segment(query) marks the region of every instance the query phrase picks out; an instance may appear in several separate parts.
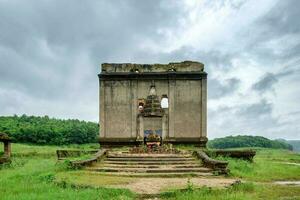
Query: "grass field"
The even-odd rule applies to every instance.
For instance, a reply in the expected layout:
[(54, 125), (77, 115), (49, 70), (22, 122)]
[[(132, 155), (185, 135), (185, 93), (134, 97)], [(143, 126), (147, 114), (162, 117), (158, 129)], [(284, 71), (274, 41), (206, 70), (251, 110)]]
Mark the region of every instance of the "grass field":
[(231, 171), (231, 176), (241, 178), (245, 180), (251, 181), (264, 182), (269, 182), (277, 180), (300, 180), (300, 166), (289, 164), (292, 163), (300, 163), (300, 154), (290, 151), (286, 150), (272, 149), (256, 149), (257, 154), (254, 159), (253, 163), (246, 161), (241, 160), (226, 158), (218, 158), (223, 159), (229, 161), (229, 168)]
[[(66, 182), (56, 183), (55, 180), (55, 174), (66, 170), (65, 165), (57, 163), (55, 150), (62, 147), (53, 146), (41, 146), (17, 144), (13, 144), (13, 159), (11, 164), (2, 166), (0, 170), (0, 200), (14, 200), (51, 199), (96, 199), (133, 199), (134, 194), (127, 190), (98, 188), (83, 188), (77, 187)], [(72, 145), (63, 147), (65, 149), (74, 149), (78, 148), (83, 149), (88, 149), (97, 148), (97, 145), (91, 144), (86, 145)], [(1, 145), (0, 149), (4, 149)]]
[[(95, 181), (92, 176), (87, 176), (68, 170), (64, 163), (57, 163), (55, 151), (58, 149), (98, 149), (98, 144), (74, 145), (61, 147), (53, 146), (40, 146), (20, 144), (13, 144), (13, 158), (11, 164), (0, 167), (0, 199), (6, 200), (17, 199), (15, 200), (44, 199), (133, 199), (138, 196), (128, 190), (122, 189), (104, 188), (105, 184), (125, 183), (130, 180), (126, 178), (110, 178), (102, 179), (98, 177)], [(192, 185), (187, 184), (186, 189), (182, 190), (171, 190), (162, 194), (160, 198), (165, 199), (251, 199), (300, 199), (300, 186), (284, 186), (272, 184), (276, 180), (300, 180), (300, 166), (288, 164), (286, 163), (300, 163), (300, 155), (286, 150), (261, 149), (257, 149), (257, 155), (252, 163), (235, 159), (221, 158), (229, 161), (230, 177), (238, 177), (245, 182), (226, 189), (204, 188), (197, 189)], [(81, 186), (81, 184), (76, 184), (76, 180), (85, 181), (95, 184), (88, 186)], [(0, 145), (0, 152), (4, 147)]]

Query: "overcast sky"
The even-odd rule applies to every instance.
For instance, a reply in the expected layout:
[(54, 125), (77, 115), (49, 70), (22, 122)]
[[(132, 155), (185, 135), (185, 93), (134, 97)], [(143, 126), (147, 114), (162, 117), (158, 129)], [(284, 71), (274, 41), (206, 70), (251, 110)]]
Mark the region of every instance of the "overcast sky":
[(107, 62), (163, 63), (187, 60), (202, 61), (208, 74), (208, 137), (212, 138), (238, 134), (257, 135), (273, 138), (300, 139), (300, 0), (266, 0), (262, 1), (250, 0), (205, 0), (169, 1), (113, 0), (100, 1), (42, 0), (0, 0), (0, 115), (26, 114), (31, 115), (46, 115), (59, 118), (75, 118), (98, 122), (98, 79), (97, 75), (100, 71), (100, 63)]

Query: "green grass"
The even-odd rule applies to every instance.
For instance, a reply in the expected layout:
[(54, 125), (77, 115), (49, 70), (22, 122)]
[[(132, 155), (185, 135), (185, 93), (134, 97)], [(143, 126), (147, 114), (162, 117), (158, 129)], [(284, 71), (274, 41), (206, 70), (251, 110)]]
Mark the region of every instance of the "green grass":
[(53, 160), (45, 159), (36, 159), (27, 161), (19, 159), (13, 168), (3, 169), (1, 171), (0, 189), (1, 199), (13, 200), (14, 199), (18, 200), (25, 199), (23, 200), (36, 199), (132, 199), (132, 194), (128, 191), (124, 190), (110, 189), (98, 188), (100, 189), (72, 187), (71, 185), (61, 183), (60, 185), (52, 182), (54, 178), (55, 172), (55, 163)]
[[(34, 156), (43, 157), (56, 156), (56, 150), (59, 149), (68, 149), (72, 150), (73, 149), (88, 150), (92, 150), (99, 149), (99, 144), (93, 144), (95, 143), (90, 144), (78, 145), (77, 144), (69, 145), (56, 146), (52, 145), (34, 145), (26, 144), (12, 143), (11, 147), (12, 149), (12, 156), (15, 157), (29, 157)], [(0, 143), (0, 152), (3, 152), (3, 143)]]
[(300, 180), (300, 166), (286, 164), (287, 162), (300, 163), (300, 154), (286, 150), (270, 149), (256, 149), (257, 153), (254, 158), (253, 162), (250, 162), (238, 159), (227, 158), (223, 158), (219, 157), (219, 159), (225, 160), (229, 161), (230, 176), (235, 177), (242, 178), (246, 180), (251, 181), (268, 182), (278, 180)]
[(299, 187), (283, 186), (272, 185), (260, 184), (256, 184), (249, 182), (235, 185), (227, 189), (216, 189), (205, 187), (198, 189), (189, 189), (188, 186), (186, 190), (181, 190), (165, 192), (161, 196), (162, 199), (169, 199), (176, 200), (174, 199), (183, 200), (199, 200), (197, 199), (206, 200), (245, 200), (266, 199), (270, 200), (277, 199), (300, 199), (300, 192)]
[(84, 154), (76, 157), (72, 157), (68, 158), (68, 160), (73, 161), (81, 161), (91, 159), (93, 156), (93, 154)]
[[(66, 166), (63, 162), (58, 163), (56, 157), (56, 149), (98, 149), (98, 144), (75, 145), (63, 146), (41, 146), (21, 144), (12, 144), (13, 155), (11, 164), (0, 166), (0, 200), (56, 199), (134, 199), (136, 195), (125, 189), (119, 189), (107, 188), (104, 186), (111, 185), (125, 184), (137, 179), (130, 177), (114, 177), (88, 173), (78, 170), (68, 170)], [(161, 199), (219, 199), (224, 200), (251, 199), (300, 199), (300, 186), (283, 186), (271, 184), (274, 180), (300, 180), (300, 167), (292, 165), (282, 164), (286, 162), (300, 163), (300, 154), (284, 150), (264, 149), (257, 149), (257, 154), (252, 162), (228, 158), (219, 158), (229, 161), (229, 167), (231, 171), (229, 177), (234, 178), (239, 178), (247, 182), (225, 189), (213, 189), (205, 187), (197, 189), (188, 184), (186, 190), (174, 190), (166, 192), (161, 195)], [(181, 146), (182, 149), (193, 150), (194, 147), (186, 146)], [(4, 145), (0, 144), (1, 153)]]
[[(295, 165), (290, 165), (286, 163), (300, 163), (300, 154), (292, 151), (281, 149), (254, 148), (253, 148), (252, 149), (256, 150), (256, 155), (252, 163), (244, 160), (238, 159), (218, 157), (217, 159), (229, 161), (230, 176), (233, 177), (242, 178), (246, 180), (253, 181), (268, 182), (278, 180), (300, 180), (300, 167)], [(184, 150), (188, 150), (192, 151), (196, 149), (195, 147), (188, 145), (178, 145), (175, 147)], [(248, 149), (250, 148), (237, 148), (233, 150), (239, 150)]]
[(105, 187), (109, 185), (127, 184), (135, 180), (136, 180), (136, 178), (130, 177), (107, 176), (97, 173), (93, 173), (82, 170), (78, 170), (76, 171), (72, 171), (66, 172), (64, 171), (57, 173), (56, 177), (56, 181), (59, 182), (68, 181), (66, 182), (71, 182), (76, 185), (85, 186), (90, 186), (97, 187), (101, 186)]
[[(40, 154), (56, 154), (56, 150), (59, 149), (77, 149), (92, 150), (99, 149), (99, 144), (95, 143), (79, 145), (78, 144), (66, 145), (57, 146), (53, 145), (32, 145), (28, 144), (12, 143), (12, 152), (17, 155), (20, 154), (25, 154), (29, 153), (36, 152)], [(0, 148), (3, 152), (3, 143), (0, 143)]]
[[(67, 171), (63, 163), (57, 163), (55, 155), (55, 150), (60, 147), (50, 146), (38, 146), (19, 144), (14, 144), (14, 153), (21, 156), (13, 157), (11, 165), (5, 165), (0, 168), (0, 200), (20, 200), (43, 199), (102, 199), (134, 199), (134, 194), (127, 190), (122, 189), (83, 187), (73, 185), (63, 180), (56, 182), (55, 179), (55, 175), (64, 171)], [(79, 148), (89, 148), (89, 145), (84, 145)], [(74, 146), (70, 146), (66, 148), (74, 148)], [(38, 152), (33, 155), (32, 152)]]

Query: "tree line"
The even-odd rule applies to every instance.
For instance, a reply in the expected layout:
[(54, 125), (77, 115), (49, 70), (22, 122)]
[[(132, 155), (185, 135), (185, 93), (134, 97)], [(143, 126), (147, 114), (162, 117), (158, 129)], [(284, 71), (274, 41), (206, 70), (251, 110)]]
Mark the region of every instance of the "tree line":
[(61, 120), (63, 119), (50, 118), (47, 116), (39, 117), (41, 116), (29, 116), (25, 115), (19, 116), (16, 115), (12, 116), (0, 116), (0, 132), (3, 132), (7, 134), (12, 138), (13, 142), (29, 143), (42, 144), (53, 144), (57, 145), (68, 144), (77, 144), (90, 143), (97, 142), (97, 138), (99, 128), (97, 123), (82, 121), (75, 119)]
[(249, 136), (239, 135), (237, 136), (230, 136), (222, 138), (218, 138), (211, 140), (209, 140), (208, 145), (209, 148), (223, 149), (230, 148), (255, 147), (271, 148), (280, 149), (284, 149), (293, 150), (293, 146), (283, 141), (277, 140), (271, 140), (264, 137), (258, 136)]
[[(65, 120), (53, 118), (49, 118), (48, 116), (28, 116), (24, 114), (20, 116), (15, 115), (13, 116), (0, 116), (0, 131), (9, 135), (14, 142), (26, 143), (59, 145), (66, 144), (81, 144), (98, 142), (98, 138), (99, 128), (97, 123), (91, 122), (81, 121), (77, 119), (71, 119)], [(231, 136), (209, 140), (208, 145), (209, 148), (223, 149), (230, 148), (255, 147), (274, 148), (278, 149), (279, 148), (292, 150), (294, 147), (283, 140), (272, 140), (259, 136), (245, 136), (239, 135), (237, 136)]]

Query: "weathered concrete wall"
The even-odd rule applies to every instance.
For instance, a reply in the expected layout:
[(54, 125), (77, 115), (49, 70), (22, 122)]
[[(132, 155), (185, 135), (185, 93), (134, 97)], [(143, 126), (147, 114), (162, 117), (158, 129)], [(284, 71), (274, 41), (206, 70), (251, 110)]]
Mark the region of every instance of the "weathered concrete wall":
[(171, 114), (175, 115), (174, 116), (175, 135), (173, 136), (176, 138), (196, 138), (201, 136), (201, 80), (177, 80), (175, 87), (175, 95), (174, 102), (175, 100), (174, 110)]
[[(197, 142), (202, 141), (205, 145), (206, 141), (206, 85), (206, 78), (207, 74), (203, 71), (203, 64), (195, 62), (188, 61), (181, 63), (171, 63), (166, 65), (156, 64), (152, 65), (134, 64), (108, 64), (106, 63), (102, 65), (102, 72), (99, 76), (100, 80), (100, 141), (116, 142), (125, 141), (132, 142), (136, 140), (141, 131), (139, 124), (138, 109), (137, 101), (142, 98), (146, 98), (149, 94), (150, 86), (154, 84), (159, 98), (164, 94), (168, 95), (169, 102), (168, 115), (166, 118), (167, 122), (166, 133), (166, 141), (179, 141)], [(151, 120), (146, 122), (144, 118), (144, 125), (146, 130)]]
[(131, 117), (132, 105), (131, 100), (132, 98), (131, 94), (130, 81), (125, 80), (125, 81), (104, 81), (105, 93), (105, 100), (104, 98), (105, 104), (105, 126), (101, 126), (105, 128), (105, 133), (106, 133), (105, 137), (118, 138), (127, 138), (131, 137), (131, 131), (132, 121)]
[[(103, 81), (101, 85), (103, 91), (104, 98), (102, 98), (103, 106), (100, 105), (100, 112), (102, 111), (102, 115), (100, 114), (100, 116), (103, 120), (100, 121), (100, 125), (101, 129), (100, 137), (123, 138), (128, 138), (130, 137), (135, 138), (137, 135), (137, 119), (138, 110), (137, 99), (141, 98), (145, 98), (149, 93), (150, 84), (154, 83), (156, 85), (157, 91), (158, 96), (162, 96), (162, 94), (168, 94), (168, 81), (163, 81), (137, 80), (139, 81), (131, 80), (117, 80), (115, 81)], [(100, 104), (102, 104), (101, 101), (100, 99)]]
[(167, 96), (169, 92), (168, 81), (169, 80), (138, 80), (138, 98), (146, 98), (149, 94), (149, 90), (152, 83), (154, 83), (154, 84), (156, 88), (157, 95), (160, 97), (163, 95), (161, 94), (167, 94)]

